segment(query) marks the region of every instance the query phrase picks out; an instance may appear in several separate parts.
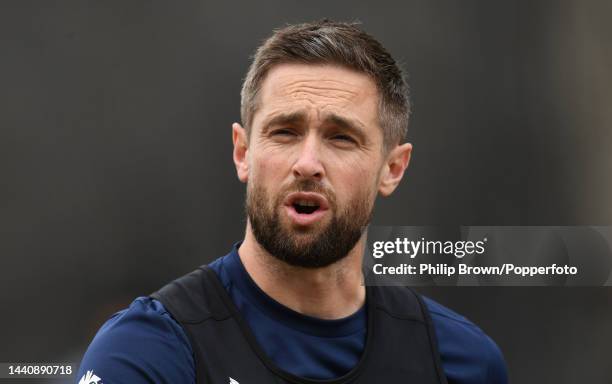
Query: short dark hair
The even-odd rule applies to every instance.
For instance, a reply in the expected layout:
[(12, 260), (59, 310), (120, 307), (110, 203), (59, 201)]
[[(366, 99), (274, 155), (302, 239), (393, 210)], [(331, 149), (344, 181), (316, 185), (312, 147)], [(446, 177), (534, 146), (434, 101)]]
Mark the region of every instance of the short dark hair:
[(358, 23), (337, 22), (325, 19), (318, 21), (286, 26), (277, 30), (257, 48), (243, 84), (241, 94), (241, 120), (249, 133), (253, 116), (258, 107), (258, 94), (265, 76), (273, 66), (284, 63), (337, 64), (367, 74), (375, 81), (379, 92), (379, 122), (383, 131), (383, 148), (387, 150), (400, 143), (406, 135), (411, 106), (409, 100), (408, 87), (403, 71), (386, 49), (374, 38), (357, 27)]

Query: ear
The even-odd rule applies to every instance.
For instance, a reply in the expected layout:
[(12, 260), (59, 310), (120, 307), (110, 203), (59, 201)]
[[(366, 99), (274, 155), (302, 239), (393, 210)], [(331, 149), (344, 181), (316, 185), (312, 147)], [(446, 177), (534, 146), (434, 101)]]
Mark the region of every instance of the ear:
[(235, 164), (238, 178), (242, 182), (248, 182), (248, 142), (246, 130), (238, 123), (232, 123), (233, 159)]
[(410, 160), (412, 149), (412, 144), (408, 143), (398, 145), (389, 152), (382, 170), (378, 190), (382, 196), (389, 196), (395, 190), (402, 178)]

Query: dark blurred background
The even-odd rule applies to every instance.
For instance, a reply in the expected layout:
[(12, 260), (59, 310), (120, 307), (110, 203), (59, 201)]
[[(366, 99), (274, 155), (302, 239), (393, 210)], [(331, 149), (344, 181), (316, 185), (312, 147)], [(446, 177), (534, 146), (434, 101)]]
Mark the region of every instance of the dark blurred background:
[[(0, 361), (72, 361), (76, 365), (96, 330), (111, 314), (172, 279), (222, 255), (244, 234), (243, 185), (238, 182), (231, 158), (231, 123), (239, 120), (239, 90), (253, 50), (276, 26), (325, 17), (363, 22), (363, 28), (382, 41), (407, 70), (415, 109), (407, 138), (414, 144), (413, 161), (398, 192), (379, 203), (373, 223), (381, 225), (612, 225), (612, 25), (612, 1), (337, 1), (210, 2), (198, 1), (2, 1), (0, 11)], [(421, 291), (478, 323), (500, 346), (506, 357), (512, 383), (612, 383), (612, 287), (558, 288), (479, 287), (430, 288)]]

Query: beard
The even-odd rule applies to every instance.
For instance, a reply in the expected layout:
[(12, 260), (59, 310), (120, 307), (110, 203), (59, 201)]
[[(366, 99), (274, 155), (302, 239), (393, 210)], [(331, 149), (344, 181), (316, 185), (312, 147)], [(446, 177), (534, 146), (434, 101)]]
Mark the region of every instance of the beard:
[[(273, 201), (268, 205), (269, 195), (264, 187), (251, 182), (247, 187), (246, 210), (255, 239), (266, 251), (279, 260), (293, 266), (308, 268), (320, 268), (328, 266), (346, 257), (361, 237), (371, 219), (373, 209), (373, 205), (367, 192), (358, 194), (347, 204), (346, 208), (340, 211), (336, 202), (335, 195), (314, 180), (306, 179), (297, 181), (287, 188), (281, 191)], [(290, 223), (283, 224), (280, 215), (280, 210), (284, 208), (282, 203), (287, 195), (293, 192), (316, 192), (327, 198), (332, 216), (328, 224), (318, 223), (321, 225), (309, 229), (301, 228), (292, 228)]]

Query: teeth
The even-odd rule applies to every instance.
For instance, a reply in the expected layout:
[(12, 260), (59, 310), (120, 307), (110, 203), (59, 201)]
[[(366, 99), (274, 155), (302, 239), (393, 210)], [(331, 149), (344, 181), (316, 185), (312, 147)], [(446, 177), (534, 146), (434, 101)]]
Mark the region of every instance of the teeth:
[(314, 207), (312, 206), (317, 206), (319, 205), (315, 202), (306, 200), (296, 200), (296, 204), (303, 206), (309, 206)]

